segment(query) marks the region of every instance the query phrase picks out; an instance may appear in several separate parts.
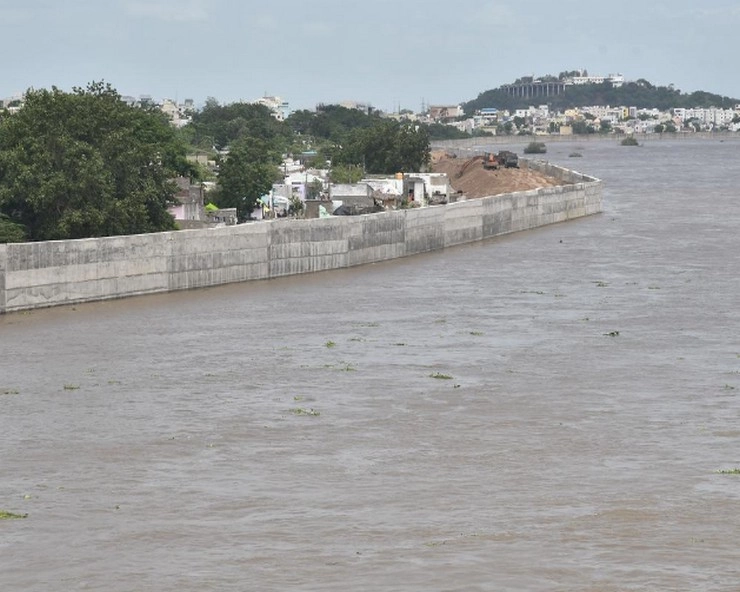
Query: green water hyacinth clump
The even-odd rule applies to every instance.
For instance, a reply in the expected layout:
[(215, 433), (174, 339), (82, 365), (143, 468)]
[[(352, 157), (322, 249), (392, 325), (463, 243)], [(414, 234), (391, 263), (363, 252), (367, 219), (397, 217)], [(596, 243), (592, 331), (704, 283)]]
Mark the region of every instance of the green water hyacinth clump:
[(22, 519), (26, 518), (29, 514), (17, 514), (2, 510), (0, 510), (0, 520), (5, 520)]

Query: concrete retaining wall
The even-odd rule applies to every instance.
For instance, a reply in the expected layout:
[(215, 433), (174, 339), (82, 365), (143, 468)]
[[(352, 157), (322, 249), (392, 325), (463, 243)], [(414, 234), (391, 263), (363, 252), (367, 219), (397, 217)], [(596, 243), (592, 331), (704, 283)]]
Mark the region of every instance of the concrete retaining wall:
[(532, 161), (525, 165), (561, 179), (570, 185), (513, 193), (419, 209), (400, 210), (368, 215), (304, 220), (279, 220), (221, 228), (90, 239), (0, 245), (0, 313), (52, 306), (209, 286), (354, 266), (421, 253), (594, 214), (601, 211), (601, 182), (597, 179), (542, 162)]

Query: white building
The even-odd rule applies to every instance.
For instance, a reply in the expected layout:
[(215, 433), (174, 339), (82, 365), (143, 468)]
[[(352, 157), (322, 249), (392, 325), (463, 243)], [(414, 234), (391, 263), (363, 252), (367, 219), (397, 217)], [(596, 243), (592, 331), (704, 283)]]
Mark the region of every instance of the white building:
[(357, 110), (369, 114), (373, 111), (372, 104), (368, 103), (361, 102), (350, 100), (339, 102), (339, 106), (349, 109)]
[(594, 106), (584, 107), (580, 110), (584, 113), (587, 113), (600, 120), (615, 123), (622, 120), (625, 114), (625, 109), (622, 107), (613, 107), (606, 105), (608, 106)]
[(289, 103), (281, 98), (276, 96), (265, 96), (253, 102), (253, 104), (260, 104), (266, 106), (272, 113), (275, 118), (279, 121), (284, 121), (290, 114)]
[(709, 108), (673, 108), (673, 115), (683, 123), (692, 120), (696, 120), (706, 126), (720, 126), (729, 125), (737, 114), (736, 110), (730, 109), (722, 109), (711, 107)]
[(623, 74), (610, 74), (606, 76), (578, 76), (567, 79), (566, 84), (578, 85), (591, 84), (601, 84), (608, 81), (615, 87), (619, 87), (623, 85), (625, 81)]

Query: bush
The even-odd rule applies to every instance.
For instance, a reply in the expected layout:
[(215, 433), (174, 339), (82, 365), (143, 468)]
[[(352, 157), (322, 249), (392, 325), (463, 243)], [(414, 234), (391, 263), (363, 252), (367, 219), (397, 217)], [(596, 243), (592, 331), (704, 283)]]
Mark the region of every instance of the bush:
[(23, 242), (26, 240), (26, 230), (24, 226), (11, 220), (6, 216), (0, 213), (0, 244), (4, 243)]
[(533, 141), (528, 144), (524, 149), (524, 154), (542, 154), (546, 153), (547, 149), (545, 144), (541, 142), (537, 142)]

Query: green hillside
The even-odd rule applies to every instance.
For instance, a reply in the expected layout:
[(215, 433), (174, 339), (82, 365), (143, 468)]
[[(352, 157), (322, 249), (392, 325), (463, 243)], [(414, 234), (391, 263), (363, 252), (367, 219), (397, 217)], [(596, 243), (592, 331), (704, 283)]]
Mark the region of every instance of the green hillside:
[[(466, 114), (470, 115), (480, 109), (490, 107), (508, 110), (528, 107), (533, 104), (548, 104), (552, 110), (563, 110), (569, 108), (597, 105), (632, 106), (639, 108), (656, 108), (664, 110), (676, 107), (690, 108), (701, 107), (731, 108), (740, 103), (740, 99), (723, 96), (703, 91), (684, 93), (672, 86), (655, 86), (643, 79), (632, 82), (628, 82), (619, 87), (613, 87), (611, 83), (577, 85), (567, 86), (564, 93), (556, 96), (529, 98), (510, 97), (503, 88), (488, 90), (479, 94), (477, 98), (463, 104)], [(540, 80), (558, 80), (550, 75)]]

